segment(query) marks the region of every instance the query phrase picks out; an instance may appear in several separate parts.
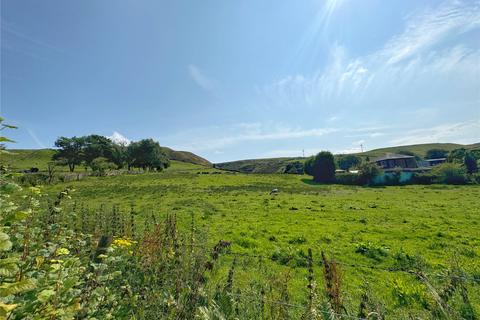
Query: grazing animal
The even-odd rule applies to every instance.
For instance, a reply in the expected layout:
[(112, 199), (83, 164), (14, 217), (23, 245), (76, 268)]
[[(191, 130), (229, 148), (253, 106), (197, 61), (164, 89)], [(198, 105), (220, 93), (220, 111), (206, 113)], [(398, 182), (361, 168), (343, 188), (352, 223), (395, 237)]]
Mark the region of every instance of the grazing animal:
[(279, 190), (277, 188), (273, 188), (275, 189), (272, 189), (270, 193), (271, 195), (274, 194), (278, 194)]

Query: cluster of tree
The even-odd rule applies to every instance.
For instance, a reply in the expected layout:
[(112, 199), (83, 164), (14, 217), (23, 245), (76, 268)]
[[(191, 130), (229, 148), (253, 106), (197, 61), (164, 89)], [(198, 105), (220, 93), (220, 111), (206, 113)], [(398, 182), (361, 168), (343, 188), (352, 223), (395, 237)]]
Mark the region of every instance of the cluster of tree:
[(75, 167), (82, 164), (89, 167), (93, 170), (101, 173), (110, 168), (121, 168), (126, 166), (129, 170), (132, 168), (141, 168), (145, 170), (162, 170), (168, 167), (170, 163), (168, 157), (163, 151), (158, 142), (151, 139), (144, 139), (137, 142), (133, 142), (128, 145), (120, 145), (103, 136), (97, 135), (89, 135), (89, 136), (66, 138), (68, 137), (61, 137), (56, 140), (55, 145), (58, 148), (52, 159), (69, 166), (71, 172), (75, 171)]
[(453, 150), (449, 153), (447, 158), (448, 162), (453, 163), (461, 164), (469, 174), (476, 173), (478, 172), (478, 163), (480, 160), (480, 149), (474, 150), (468, 150), (463, 148)]
[(426, 154), (425, 159), (433, 159), (446, 158), (448, 163), (458, 164), (465, 169), (466, 173), (470, 174), (477, 173), (479, 165), (480, 159), (480, 149), (469, 150), (464, 148), (460, 148), (448, 152), (447, 150), (439, 149), (432, 149), (428, 150)]
[(350, 154), (346, 154), (348, 155), (338, 155), (336, 160), (338, 167), (342, 170), (349, 170), (353, 168), (357, 168), (361, 163), (362, 162), (360, 157)]
[[(312, 176), (314, 181), (320, 183), (331, 183), (337, 181), (335, 171), (337, 166), (343, 170), (348, 170), (352, 168), (359, 168), (359, 174), (354, 174), (354, 180), (351, 184), (370, 184), (375, 177), (380, 174), (380, 169), (373, 163), (367, 162), (369, 161), (364, 162), (358, 157), (354, 155), (343, 155), (338, 157), (336, 162), (334, 155), (327, 151), (323, 151), (305, 161), (305, 173)], [(346, 178), (351, 178), (350, 176)]]

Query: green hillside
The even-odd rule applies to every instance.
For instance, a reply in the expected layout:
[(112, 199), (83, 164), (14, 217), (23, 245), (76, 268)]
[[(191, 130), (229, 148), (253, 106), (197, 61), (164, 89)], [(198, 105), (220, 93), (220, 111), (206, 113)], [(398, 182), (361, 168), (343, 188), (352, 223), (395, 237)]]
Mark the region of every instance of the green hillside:
[[(14, 170), (25, 170), (34, 167), (44, 170), (54, 154), (55, 150), (51, 149), (9, 149), (10, 154), (1, 154), (0, 163), (8, 166)], [(162, 148), (170, 160), (185, 162), (205, 166), (212, 166), (209, 161), (190, 152), (173, 150), (167, 147), (162, 147)], [(65, 166), (65, 172), (67, 169)]]
[[(284, 173), (287, 165), (290, 163), (297, 161), (303, 162), (306, 158), (290, 158), (287, 157), (283, 158), (255, 159), (232, 161), (233, 162), (218, 163), (214, 165), (218, 169), (234, 171), (245, 173)], [(432, 143), (430, 144), (421, 144), (400, 146), (375, 149), (365, 152), (355, 154), (361, 157), (375, 157), (383, 155), (386, 153), (396, 153), (402, 151), (409, 151), (414, 153), (423, 158), (429, 149), (442, 149), (450, 151), (460, 148), (473, 149), (480, 149), (480, 143), (466, 145), (450, 143)]]
[(207, 160), (193, 153), (186, 151), (176, 151), (167, 147), (162, 147), (163, 150), (167, 155), (170, 160), (174, 160), (184, 162), (201, 165), (207, 166), (211, 166), (212, 164)]
[(480, 149), (480, 143), (466, 145), (450, 143), (433, 143), (429, 144), (419, 144), (402, 146), (381, 148), (368, 151), (361, 153), (356, 154), (362, 156), (377, 157), (385, 154), (386, 153), (396, 153), (402, 151), (408, 151), (412, 152), (421, 157), (425, 156), (427, 151), (431, 149), (442, 149), (448, 151), (450, 151), (461, 148), (472, 149)]
[(302, 158), (271, 158), (269, 159), (252, 159), (235, 161), (215, 164), (214, 166), (219, 169), (233, 171), (245, 173), (284, 173), (286, 168), (288, 164), (297, 161), (303, 162), (305, 160)]

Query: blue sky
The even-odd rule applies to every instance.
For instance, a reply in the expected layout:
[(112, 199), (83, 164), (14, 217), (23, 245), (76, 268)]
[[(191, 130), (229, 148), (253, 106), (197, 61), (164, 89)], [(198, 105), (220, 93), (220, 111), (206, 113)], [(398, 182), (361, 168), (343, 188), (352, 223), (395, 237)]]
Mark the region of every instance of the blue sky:
[(322, 150), (337, 152), (357, 152), (361, 144), (367, 149), (386, 146), (435, 142), (480, 143), (480, 1), (365, 0), (239, 1), (81, 0), (1, 0), (1, 115), (21, 128), (8, 134), (17, 141), (16, 148), (51, 147), (58, 136), (84, 135), (94, 133), (132, 140), (151, 137), (166, 146), (194, 152), (214, 162), (250, 158), (289, 156), (309, 155)]

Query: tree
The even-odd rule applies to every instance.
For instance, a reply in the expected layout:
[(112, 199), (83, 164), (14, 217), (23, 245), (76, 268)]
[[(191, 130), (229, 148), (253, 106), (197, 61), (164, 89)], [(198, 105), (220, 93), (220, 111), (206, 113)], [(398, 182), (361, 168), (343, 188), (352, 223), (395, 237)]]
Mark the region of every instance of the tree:
[(361, 163), (361, 159), (358, 157), (354, 155), (341, 155), (337, 157), (337, 163), (339, 168), (343, 170), (348, 170), (357, 166)]
[(53, 160), (59, 160), (63, 162), (69, 166), (70, 172), (74, 172), (75, 166), (81, 164), (83, 155), (84, 138), (80, 137), (79, 138), (75, 137), (70, 138), (64, 137), (59, 137), (55, 142), (55, 146), (58, 148), (53, 156)]
[(380, 175), (381, 173), (381, 169), (374, 163), (367, 162), (359, 166), (359, 176), (358, 180), (360, 184), (364, 185), (368, 184), (372, 184), (375, 177)]
[(452, 163), (456, 163), (463, 164), (464, 162), (465, 155), (467, 151), (465, 148), (460, 148), (451, 151), (448, 156), (448, 162)]
[(431, 159), (446, 158), (448, 155), (448, 151), (447, 151), (443, 149), (434, 148), (427, 151), (426, 154), (425, 159)]
[(83, 159), (86, 166), (92, 167), (92, 161), (97, 158), (106, 158), (110, 162), (114, 162), (114, 143), (109, 139), (103, 136), (97, 135), (90, 135), (85, 137), (84, 136), (83, 155)]
[(474, 173), (478, 172), (477, 160), (471, 152), (467, 152), (465, 155), (464, 159), (464, 163), (467, 173), (471, 174)]
[(119, 169), (123, 167), (127, 161), (127, 147), (128, 146), (115, 143), (113, 145), (112, 154), (112, 158), (110, 161), (114, 163)]
[(131, 143), (127, 148), (127, 161), (129, 169), (133, 167), (152, 170), (153, 169), (160, 171), (169, 166), (170, 164), (169, 160), (167, 156), (161, 148), (158, 142), (151, 139), (144, 139), (137, 142)]
[(322, 151), (315, 156), (307, 160), (305, 164), (305, 172), (310, 175), (312, 175), (315, 182), (326, 183), (335, 181), (335, 163), (333, 154), (327, 151)]
[(47, 170), (48, 184), (52, 184), (52, 183), (54, 180), (56, 171), (57, 163), (58, 162), (52, 161), (51, 161), (47, 163)]

